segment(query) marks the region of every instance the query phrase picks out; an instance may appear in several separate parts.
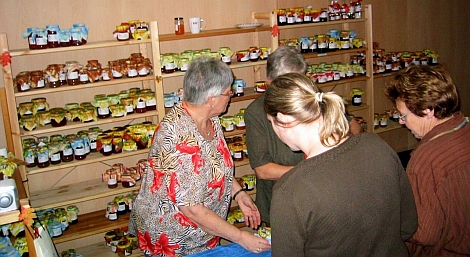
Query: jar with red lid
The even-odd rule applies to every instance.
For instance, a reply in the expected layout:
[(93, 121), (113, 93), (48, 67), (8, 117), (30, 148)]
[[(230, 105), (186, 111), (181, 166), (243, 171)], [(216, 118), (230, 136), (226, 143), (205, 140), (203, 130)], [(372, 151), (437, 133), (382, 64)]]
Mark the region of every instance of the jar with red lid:
[(59, 25), (55, 24), (51, 25), (47, 25), (46, 27), (47, 33), (47, 42), (48, 48), (51, 48), (60, 47), (60, 43), (59, 32), (60, 30)]

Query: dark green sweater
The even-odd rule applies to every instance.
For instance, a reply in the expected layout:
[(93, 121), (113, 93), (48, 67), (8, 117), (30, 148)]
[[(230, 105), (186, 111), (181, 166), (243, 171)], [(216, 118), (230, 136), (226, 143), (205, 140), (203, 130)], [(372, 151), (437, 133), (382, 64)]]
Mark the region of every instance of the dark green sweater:
[(297, 256), (367, 256), (390, 257), (409, 256), (404, 241), (413, 235), (417, 227), (417, 216), (410, 184), (397, 155), (390, 147), (375, 134), (365, 133), (351, 137), (339, 146), (317, 156), (302, 161), (292, 170), (284, 175), (275, 185), (271, 209), (272, 243), (272, 257)]

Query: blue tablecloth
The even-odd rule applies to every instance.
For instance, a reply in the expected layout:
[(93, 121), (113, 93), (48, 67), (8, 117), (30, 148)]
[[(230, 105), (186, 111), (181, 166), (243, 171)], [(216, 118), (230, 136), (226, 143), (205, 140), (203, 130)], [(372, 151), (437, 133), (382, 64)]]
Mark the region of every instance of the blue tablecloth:
[(194, 257), (206, 257), (227, 256), (248, 257), (271, 257), (271, 250), (256, 254), (248, 251), (238, 244), (234, 243), (230, 244), (216, 247), (216, 248), (202, 252), (197, 254), (189, 255), (187, 256)]

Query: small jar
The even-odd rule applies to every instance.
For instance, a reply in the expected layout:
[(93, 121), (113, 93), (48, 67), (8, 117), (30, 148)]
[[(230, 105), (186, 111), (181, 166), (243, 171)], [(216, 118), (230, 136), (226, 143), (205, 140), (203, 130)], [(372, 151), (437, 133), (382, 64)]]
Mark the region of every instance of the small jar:
[(47, 77), (47, 82), (50, 88), (56, 88), (61, 86), (61, 84), (59, 81), (59, 77), (60, 67), (56, 64), (52, 64), (47, 66), (45, 73), (46, 71)]
[(60, 41), (59, 34), (60, 28), (59, 30), (59, 25), (55, 24), (54, 25), (50, 25), (46, 26), (47, 34), (47, 42), (48, 48), (53, 48), (60, 47)]
[(360, 106), (362, 103), (362, 96), (363, 92), (362, 89), (358, 88), (354, 88), (351, 90), (352, 104), (354, 106)]
[(28, 164), (24, 165), (29, 168), (34, 167), (37, 165), (37, 150), (35, 145), (29, 144), (25, 144), (23, 147), (23, 153), (24, 161)]
[(138, 66), (134, 63), (132, 63), (127, 65), (127, 71), (128, 69), (127, 76), (129, 78), (133, 78), (138, 76), (137, 67)]
[(224, 131), (227, 132), (233, 131), (235, 127), (234, 124), (233, 120), (233, 116), (222, 116), (220, 119), (221, 123), (221, 127), (222, 126)]
[(59, 31), (59, 35), (60, 47), (67, 47), (71, 45), (70, 42), (70, 31), (67, 29), (62, 29)]
[(100, 151), (102, 155), (107, 156), (111, 155), (112, 153), (112, 137), (110, 137), (105, 135), (103, 136), (98, 136), (98, 144), (102, 145), (101, 146)]
[(183, 35), (184, 33), (184, 19), (181, 17), (176, 17), (178, 18), (174, 18), (175, 34), (178, 35)]
[(137, 98), (137, 102), (135, 112), (138, 113), (144, 113), (146, 112), (146, 108), (145, 93), (144, 94), (140, 93)]
[(31, 116), (27, 116), (21, 117), (20, 122), (24, 130), (28, 131), (32, 131), (36, 129), (37, 127), (37, 117), (33, 115), (29, 115)]
[(146, 107), (146, 111), (151, 111), (156, 110), (156, 102), (155, 93), (151, 91), (146, 93), (146, 99), (145, 103)]
[[(118, 219), (117, 211), (117, 207), (116, 203), (112, 202), (109, 202), (107, 205), (106, 216), (109, 220), (113, 221)], [(112, 239), (112, 243), (114, 241), (116, 241), (114, 240), (117, 236)], [(117, 240), (119, 239), (115, 239)], [(117, 245), (117, 241), (116, 242)]]
[(235, 124), (235, 126), (237, 130), (241, 130), (245, 129), (245, 126), (244, 115), (240, 113), (238, 113), (233, 116), (233, 120)]
[(54, 108), (50, 110), (51, 124), (54, 127), (58, 127), (65, 126), (67, 123), (66, 114), (66, 110), (61, 108)]
[(132, 249), (131, 242), (130, 242), (126, 240), (120, 240), (117, 245), (116, 252), (118, 255), (120, 257), (130, 256), (132, 253)]
[(379, 127), (383, 127), (381, 128), (387, 127), (388, 123), (389, 116), (386, 114), (384, 114), (380, 116), (379, 123)]
[(134, 113), (134, 98), (132, 97), (124, 97), (126, 98), (121, 98), (121, 102), (125, 107), (127, 114), (131, 114)]
[(36, 89), (44, 88), (45, 86), (45, 81), (43, 71), (39, 70), (34, 70), (36, 71), (31, 71), (30, 76), (31, 74), (31, 88)]
[(15, 77), (16, 87), (18, 91), (18, 92), (22, 92), (29, 91), (31, 88), (31, 82), (30, 73), (26, 72), (24, 72), (19, 74)]
[(232, 146), (233, 160), (236, 161), (243, 161), (243, 147), (242, 143), (240, 143), (236, 142), (238, 143), (233, 143)]
[(70, 142), (68, 141), (64, 141), (62, 142), (61, 143), (61, 161), (64, 162), (69, 162), (73, 160), (74, 159), (73, 150), (73, 149)]
[(39, 29), (33, 29), (33, 33), (35, 33), (36, 37), (36, 49), (44, 49), (48, 48), (48, 35), (46, 30), (42, 28), (37, 28)]
[(31, 101), (33, 104), (33, 114), (37, 114), (35, 113), (46, 111), (46, 110), (49, 105), (44, 97), (38, 97), (40, 98), (35, 98), (31, 99)]
[(60, 164), (61, 162), (61, 155), (60, 144), (58, 143), (53, 143), (49, 144), (50, 157), (50, 161), (52, 165)]
[(81, 138), (76, 138), (72, 141), (71, 145), (73, 149), (74, 153), (75, 160), (82, 160), (86, 159), (86, 150), (84, 140)]
[(23, 102), (19, 104), (18, 112), (20, 116), (21, 117), (33, 116), (34, 112), (33, 113), (34, 108), (34, 104), (31, 102)]
[(123, 215), (127, 213), (125, 197), (123, 196), (118, 196), (114, 198), (114, 202), (116, 203), (117, 207), (117, 211), (118, 215)]
[(119, 137), (113, 137), (112, 140), (112, 153), (118, 154), (116, 153), (122, 153), (123, 147), (123, 138)]
[(112, 115), (111, 114), (109, 108), (109, 101), (107, 97), (97, 97), (99, 98), (95, 98), (94, 104), (97, 108), (97, 117), (101, 119), (108, 118)]
[(37, 147), (37, 166), (40, 168), (44, 168), (50, 166), (49, 149), (47, 145), (45, 144), (44, 144)]
[(89, 79), (88, 73), (87, 70), (83, 69), (81, 71), (80, 69), (79, 78), (80, 84), (88, 84), (90, 82)]
[(70, 219), (70, 223), (73, 224), (77, 224), (78, 222), (78, 214), (79, 210), (77, 206), (73, 205), (67, 207), (67, 214)]
[(246, 86), (246, 82), (242, 79), (235, 79), (232, 84), (232, 89), (234, 92), (234, 96), (237, 97), (244, 96), (244, 87)]
[(129, 233), (126, 237), (127, 239), (131, 244), (132, 249), (135, 250), (139, 249), (138, 239), (137, 236), (130, 234)]
[(116, 233), (115, 231), (108, 231), (110, 232), (106, 232), (104, 237), (105, 239), (106, 244), (108, 247), (111, 246), (112, 237), (113, 238), (118, 235)]

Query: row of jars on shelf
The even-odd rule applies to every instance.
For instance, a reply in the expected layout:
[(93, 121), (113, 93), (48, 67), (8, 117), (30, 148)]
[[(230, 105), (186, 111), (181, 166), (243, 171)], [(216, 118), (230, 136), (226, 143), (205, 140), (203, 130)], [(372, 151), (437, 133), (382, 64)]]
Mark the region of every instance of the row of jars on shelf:
[(116, 229), (105, 233), (104, 237), (106, 244), (110, 249), (113, 252), (118, 254), (118, 256), (122, 257), (131, 255), (133, 250), (139, 249), (139, 244), (138, 237), (127, 232), (127, 228), (119, 228), (121, 229)]
[(119, 41), (126, 41), (130, 39), (141, 40), (148, 39), (150, 35), (150, 27), (148, 23), (148, 22), (137, 20), (131, 20), (127, 22), (121, 22), (121, 24), (116, 26), (116, 28), (114, 32), (113, 31), (113, 36)]
[(390, 110), (387, 110), (383, 113), (374, 113), (374, 127), (375, 129), (380, 128), (384, 128), (388, 126), (388, 121), (399, 122), (399, 118), (400, 114), (398, 110), (395, 108), (394, 108)]
[(47, 110), (49, 106), (45, 98), (35, 98), (28, 102), (19, 103), (18, 112), (19, 123), (26, 131), (31, 131), (37, 128), (37, 126), (44, 126), (49, 125), (56, 127), (65, 126), (67, 121), (76, 122), (80, 121), (85, 123), (113, 117), (117, 118), (126, 116), (135, 113), (143, 113), (156, 110), (156, 106), (155, 93), (149, 89), (135, 89), (139, 91), (128, 92), (127, 90), (118, 94), (111, 94), (107, 95), (103, 94), (95, 95), (94, 101), (90, 102), (76, 103), (67, 103), (64, 108), (58, 107)]
[(335, 51), (340, 50), (359, 49), (363, 47), (366, 43), (362, 38), (352, 38), (344, 40), (339, 40), (326, 34), (320, 34), (312, 36), (297, 38), (279, 40), (279, 46), (288, 46), (295, 49), (301, 53), (326, 53)]
[(146, 76), (150, 74), (153, 68), (149, 58), (144, 58), (141, 53), (132, 53), (130, 58), (108, 61), (108, 67), (102, 68), (101, 63), (97, 60), (88, 60), (85, 66), (76, 61), (68, 61), (64, 64), (50, 64), (44, 70), (24, 71), (17, 74), (13, 80), (18, 92), (28, 91), (31, 89), (38, 89), (46, 87), (55, 88), (66, 85), (72, 86), (82, 84), (86, 84), (101, 81), (107, 81), (121, 78), (125, 76), (129, 78), (140, 76)]
[(28, 39), (29, 49), (33, 50), (51, 48), (61, 47), (76, 46), (82, 45), (87, 43), (88, 38), (88, 34), (89, 28), (85, 24), (81, 23), (77, 23), (72, 25), (72, 27), (68, 29), (60, 29), (58, 24), (47, 25), (46, 28), (36, 28), (38, 27), (27, 28), (26, 32), (22, 34), (24, 39)]
[(340, 5), (336, 0), (331, 2), (331, 4), (326, 8), (314, 9), (310, 6), (304, 7), (287, 8), (281, 9), (276, 9), (275, 11), (277, 15), (277, 23), (279, 26), (288, 25), (292, 25), (306, 23), (312, 23), (332, 21), (352, 19), (358, 19), (362, 18), (362, 7), (361, 0), (351, 1), (349, 5), (343, 2), (344, 3)]
[(244, 62), (251, 61), (253, 62), (266, 59), (271, 52), (271, 48), (267, 47), (262, 47), (252, 46), (247, 49), (234, 52), (228, 47), (220, 47), (217, 51), (213, 51), (209, 48), (198, 50), (187, 50), (183, 52), (179, 53), (168, 53), (162, 54), (160, 58), (162, 67), (161, 68), (163, 73), (173, 73), (174, 71), (178, 71), (185, 72), (188, 68), (190, 62), (194, 59), (199, 57), (204, 56), (215, 58), (220, 60), (228, 65), (232, 64), (232, 58), (235, 56), (238, 62)]
[(43, 168), (63, 162), (67, 162), (84, 160), (91, 153), (100, 153), (105, 156), (122, 153), (124, 151), (128, 152), (148, 148), (156, 126), (149, 122), (131, 125), (127, 125), (123, 127), (116, 127), (112, 129), (103, 131), (99, 127), (94, 127), (77, 132), (77, 134), (62, 135), (56, 134), (49, 137), (45, 136), (37, 138), (27, 138), (22, 140), (23, 156), (27, 167), (36, 167)]
[(126, 195), (122, 195), (116, 196), (113, 200), (113, 201), (107, 203), (106, 209), (105, 212), (105, 217), (111, 221), (118, 220), (118, 219), (120, 215), (124, 215), (131, 212), (133, 208), (133, 202), (136, 197), (138, 193), (138, 190), (132, 190), (134, 191), (130, 192)]
[(147, 161), (146, 159), (142, 159), (137, 162), (136, 167), (125, 167), (122, 163), (118, 163), (114, 164), (102, 174), (102, 181), (107, 183), (109, 189), (117, 188), (120, 182), (124, 188), (129, 188), (135, 186), (136, 182), (140, 180), (142, 175), (144, 174)]
[(57, 237), (61, 236), (64, 231), (68, 229), (70, 225), (77, 224), (78, 222), (78, 215), (79, 211), (78, 207), (74, 205), (71, 205), (65, 208), (51, 208), (37, 211), (36, 213), (38, 220), (34, 223), (33, 227), (39, 227), (42, 225), (48, 232), (51, 237)]

